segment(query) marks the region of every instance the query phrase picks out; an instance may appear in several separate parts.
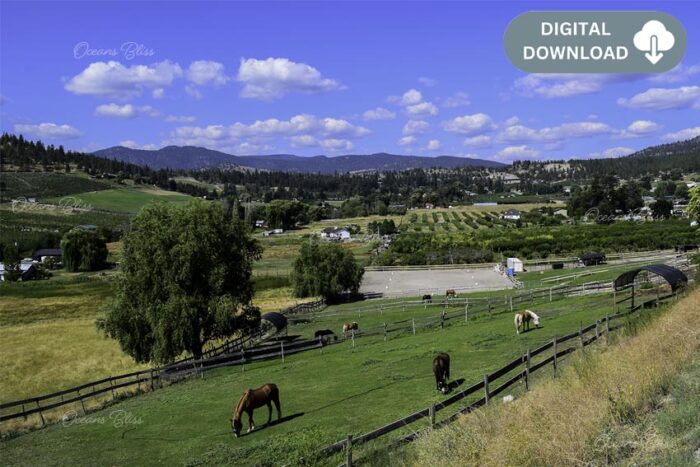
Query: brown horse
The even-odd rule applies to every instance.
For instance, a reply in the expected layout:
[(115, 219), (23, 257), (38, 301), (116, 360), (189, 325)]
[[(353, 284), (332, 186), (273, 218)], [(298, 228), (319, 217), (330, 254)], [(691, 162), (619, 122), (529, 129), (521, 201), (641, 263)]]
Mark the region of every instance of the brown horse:
[(433, 373), (434, 373), (436, 381), (437, 390), (445, 394), (449, 388), (447, 382), (450, 377), (450, 356), (444, 352), (439, 352), (435, 357), (432, 364)]
[(253, 420), (253, 413), (254, 409), (267, 405), (269, 411), (267, 424), (271, 423), (272, 413), (272, 401), (275, 404), (278, 415), (278, 421), (281, 417), (281, 412), (279, 396), (279, 390), (275, 384), (266, 384), (256, 389), (248, 389), (239, 400), (233, 412), (231, 424), (233, 434), (237, 437), (241, 434), (242, 424), (241, 418), (244, 411), (248, 414), (249, 422), (249, 432), (255, 429), (255, 424)]
[(351, 330), (358, 330), (359, 328), (358, 324), (357, 322), (353, 322), (351, 323), (344, 323), (343, 325), (342, 332), (345, 333), (346, 333)]
[(446, 298), (455, 297), (457, 297), (457, 294), (455, 290), (453, 289), (447, 289), (446, 292)]

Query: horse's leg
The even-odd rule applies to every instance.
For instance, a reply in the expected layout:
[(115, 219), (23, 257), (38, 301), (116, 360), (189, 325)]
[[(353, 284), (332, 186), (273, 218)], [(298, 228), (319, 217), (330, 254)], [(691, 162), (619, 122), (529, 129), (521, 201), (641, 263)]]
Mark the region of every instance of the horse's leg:
[(267, 425), (269, 425), (271, 421), (272, 413), (272, 404), (270, 400), (267, 401), (268, 413), (268, 418)]
[(248, 434), (251, 430), (252, 432), (255, 428), (255, 426), (253, 418), (253, 412), (252, 410), (248, 412), (249, 422), (249, 427)]
[(276, 409), (278, 414), (278, 420), (282, 419), (281, 418), (281, 407), (279, 397), (278, 395), (277, 397), (275, 397), (273, 401), (275, 404)]

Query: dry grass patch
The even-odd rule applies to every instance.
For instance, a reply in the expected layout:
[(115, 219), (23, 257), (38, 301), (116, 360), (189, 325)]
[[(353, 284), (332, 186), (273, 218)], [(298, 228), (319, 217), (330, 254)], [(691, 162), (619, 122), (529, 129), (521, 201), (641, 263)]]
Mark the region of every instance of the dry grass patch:
[(700, 290), (696, 290), (635, 335), (621, 338), (618, 343), (602, 353), (588, 353), (575, 357), (572, 364), (567, 366), (559, 379), (544, 382), (515, 402), (507, 405), (495, 404), (464, 417), (449, 427), (427, 435), (406, 450), (400, 462), (406, 465), (482, 465), (487, 466), (594, 465), (614, 463), (628, 456), (634, 446), (626, 436), (608, 436), (612, 433), (623, 434), (626, 427), (641, 420), (656, 407), (674, 378), (699, 347), (700, 323), (697, 312), (700, 307)]

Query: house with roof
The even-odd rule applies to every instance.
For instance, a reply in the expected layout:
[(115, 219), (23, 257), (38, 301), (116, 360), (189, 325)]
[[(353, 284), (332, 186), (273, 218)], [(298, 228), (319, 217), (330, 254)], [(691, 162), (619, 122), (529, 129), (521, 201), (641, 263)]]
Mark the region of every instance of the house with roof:
[(501, 219), (507, 220), (516, 221), (521, 219), (521, 212), (515, 209), (509, 209), (502, 213), (500, 217), (501, 217)]
[[(37, 271), (35, 266), (32, 262), (26, 261), (22, 261), (19, 266), (20, 276), (19, 280), (24, 281), (33, 279), (36, 275)], [(5, 281), (5, 274), (11, 272), (5, 269), (4, 263), (0, 263), (0, 282)]]
[(320, 234), (321, 238), (328, 240), (343, 241), (351, 239), (351, 234), (347, 228), (330, 227), (322, 229)]
[(60, 260), (62, 256), (62, 250), (59, 248), (47, 248), (43, 249), (37, 249), (32, 258), (37, 261), (44, 262), (49, 258), (55, 258), (58, 260)]

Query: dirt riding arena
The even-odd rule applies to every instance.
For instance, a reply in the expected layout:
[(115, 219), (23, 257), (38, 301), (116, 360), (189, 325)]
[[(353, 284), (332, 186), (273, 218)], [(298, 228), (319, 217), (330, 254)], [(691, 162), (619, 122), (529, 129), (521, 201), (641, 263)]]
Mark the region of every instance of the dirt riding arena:
[(379, 271), (366, 271), (361, 285), (360, 292), (365, 293), (383, 293), (385, 297), (416, 296), (427, 294), (445, 295), (447, 289), (454, 289), (457, 293), (461, 293), (512, 288), (513, 284), (509, 279), (490, 268), (478, 268), (474, 269), (431, 269)]

